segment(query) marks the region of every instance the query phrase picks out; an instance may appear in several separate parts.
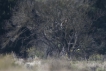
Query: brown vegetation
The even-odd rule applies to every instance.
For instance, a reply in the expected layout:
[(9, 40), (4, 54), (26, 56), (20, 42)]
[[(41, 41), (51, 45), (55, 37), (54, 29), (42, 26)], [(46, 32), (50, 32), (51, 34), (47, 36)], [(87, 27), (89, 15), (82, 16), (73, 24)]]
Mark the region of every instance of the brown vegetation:
[[(98, 60), (100, 61), (68, 61), (65, 59), (59, 59), (51, 58), (44, 60), (46, 59), (39, 59), (38, 61), (41, 61), (41, 64), (36, 64), (32, 67), (30, 68), (26, 67), (23, 65), (19, 65), (14, 63), (16, 62), (12, 59), (15, 59), (11, 56), (13, 55), (8, 54), (4, 56), (1, 55), (0, 58), (0, 71), (30, 71), (31, 70), (42, 71), (46, 70), (44, 71), (105, 71), (106, 69), (106, 62), (104, 61)], [(37, 61), (36, 59), (35, 62), (37, 62)]]

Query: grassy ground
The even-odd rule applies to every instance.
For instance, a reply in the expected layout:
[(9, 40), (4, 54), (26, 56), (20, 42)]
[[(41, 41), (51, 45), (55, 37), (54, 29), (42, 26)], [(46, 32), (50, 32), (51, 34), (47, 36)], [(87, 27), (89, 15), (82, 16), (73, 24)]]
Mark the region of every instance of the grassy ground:
[(39, 65), (35, 65), (32, 69), (28, 69), (26, 68), (22, 65), (20, 66), (15, 64), (14, 61), (14, 57), (13, 59), (12, 55), (8, 55), (8, 54), (4, 56), (2, 55), (0, 55), (0, 71), (106, 71), (106, 61), (69, 61), (65, 60), (55, 59), (51, 58), (53, 59), (41, 60), (41, 63), (42, 61), (41, 65), (37, 66)]
[(10, 54), (6, 54), (8, 55), (3, 56), (5, 55), (0, 55), (0, 71), (28, 71), (28, 70), (16, 64), (15, 63), (13, 56)]

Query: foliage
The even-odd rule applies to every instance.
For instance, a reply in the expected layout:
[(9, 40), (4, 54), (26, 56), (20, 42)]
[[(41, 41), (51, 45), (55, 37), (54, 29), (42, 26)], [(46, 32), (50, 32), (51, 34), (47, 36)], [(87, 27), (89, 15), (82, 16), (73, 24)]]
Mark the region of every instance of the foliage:
[[(7, 17), (7, 13), (9, 13), (9, 20), (5, 21), (4, 29), (7, 30), (4, 34), (0, 36), (1, 37), (0, 46), (1, 44), (0, 50), (1, 48), (0, 52), (3, 53), (14, 51), (17, 55), (24, 57), (26, 57), (34, 54), (42, 57), (46, 57), (46, 58), (50, 56), (56, 57), (60, 57), (66, 55), (67, 55), (67, 57), (71, 59), (74, 58), (80, 58), (89, 59), (89, 55), (90, 56), (97, 53), (98, 54), (104, 54), (106, 53), (105, 46), (106, 48), (105, 41), (106, 35), (105, 30), (106, 32), (105, 26), (106, 28), (105, 21), (105, 10), (104, 10), (97, 6), (96, 5), (99, 0), (92, 1), (84, 0), (79, 1), (75, 0), (56, 0), (58, 1), (52, 0), (44, 0), (46, 1), (40, 0), (42, 1), (34, 0), (21, 0), (23, 1), (8, 0), (6, 3), (8, 3), (9, 7), (5, 14), (2, 13), (5, 12), (5, 11), (1, 11), (1, 15), (0, 16)], [(16, 1), (16, 5), (12, 11), (11, 8), (13, 8), (13, 7)], [(2, 2), (5, 3), (3, 0)], [(2, 8), (5, 6), (3, 5), (2, 4), (3, 7)]]

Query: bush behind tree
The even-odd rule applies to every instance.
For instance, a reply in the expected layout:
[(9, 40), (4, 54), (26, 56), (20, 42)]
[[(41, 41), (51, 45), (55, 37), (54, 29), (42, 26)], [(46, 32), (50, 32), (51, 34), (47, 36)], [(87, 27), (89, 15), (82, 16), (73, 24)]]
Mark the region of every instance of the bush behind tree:
[[(96, 3), (92, 1), (86, 1), (88, 0), (82, 1), (84, 0), (79, 1), (75, 0), (59, 0), (55, 1), (51, 0), (46, 0), (48, 1), (43, 2), (32, 0), (24, 0), (18, 2), (17, 5), (12, 13), (12, 15), (11, 19), (6, 22), (6, 23), (5, 29), (8, 29), (9, 30), (2, 39), (1, 46), (1, 50), (0, 52), (9, 52), (13, 51), (19, 55), (20, 56), (27, 57), (28, 53), (30, 55), (27, 51), (30, 47), (33, 47), (33, 49), (36, 49), (35, 54), (37, 54), (37, 51), (42, 52), (41, 54), (38, 53), (38, 55), (41, 55), (43, 57), (47, 57), (51, 56), (56, 57), (60, 57), (66, 55), (70, 58), (78, 57), (82, 57), (83, 58), (88, 59), (90, 55), (100, 52), (99, 50), (103, 48), (106, 45), (100, 44), (106, 41), (101, 38), (105, 35), (104, 31), (102, 34), (104, 35), (97, 35), (98, 31), (95, 30), (99, 30), (97, 27), (93, 26), (95, 21), (93, 20), (97, 20), (101, 17), (104, 16), (104, 11), (100, 10), (93, 6)], [(88, 16), (91, 14), (96, 14), (92, 16)], [(101, 40), (99, 45), (99, 40)]]

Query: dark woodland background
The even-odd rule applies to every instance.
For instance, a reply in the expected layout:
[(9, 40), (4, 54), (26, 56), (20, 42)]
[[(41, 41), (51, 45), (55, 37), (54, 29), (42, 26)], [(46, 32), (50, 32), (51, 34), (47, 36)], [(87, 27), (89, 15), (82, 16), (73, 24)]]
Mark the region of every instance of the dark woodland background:
[(66, 56), (69, 58), (78, 58), (76, 59), (84, 58), (89, 59), (90, 56), (99, 54), (100, 55), (105, 55), (106, 53), (106, 1), (104, 0), (0, 0), (0, 53), (3, 54), (14, 52), (15, 53), (20, 57), (24, 57), (24, 58), (36, 55), (42, 58), (52, 57), (56, 57), (58, 58), (62, 56)]

